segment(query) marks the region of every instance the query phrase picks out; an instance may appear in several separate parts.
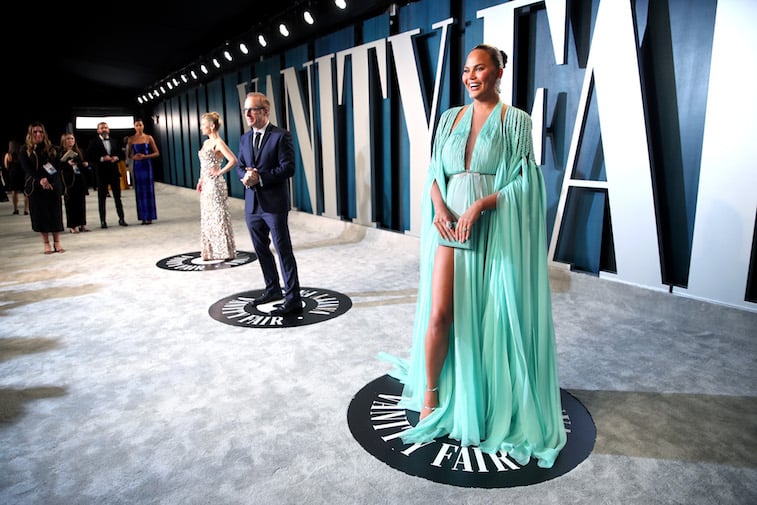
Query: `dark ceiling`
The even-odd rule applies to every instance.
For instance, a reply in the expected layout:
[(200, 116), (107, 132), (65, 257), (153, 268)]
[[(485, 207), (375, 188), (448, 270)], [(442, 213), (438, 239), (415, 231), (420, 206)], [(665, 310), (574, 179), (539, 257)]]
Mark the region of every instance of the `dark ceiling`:
[[(61, 5), (55, 9), (45, 9), (38, 3), (21, 10), (37, 9), (41, 12), (17, 16), (18, 29), (14, 29), (7, 18), (1, 34), (4, 68), (0, 77), (4, 85), (4, 107), (10, 114), (2, 126), (3, 134), (0, 144), (5, 151), (7, 139), (23, 140), (28, 123), (37, 120), (44, 122), (54, 142), (75, 113), (108, 113), (115, 110), (139, 114), (138, 96), (166, 77), (222, 49), (228, 44), (235, 49), (240, 38), (246, 38), (251, 49), (261, 51), (253, 36), (261, 30), (269, 32), (271, 41), (265, 53), (251, 54), (248, 59), (264, 57), (322, 34), (347, 26), (356, 20), (385, 12), (392, 3), (404, 4), (408, 2), (347, 0), (348, 8), (342, 11), (335, 7), (333, 0), (216, 0), (196, 4), (174, 0), (160, 0), (132, 5), (84, 0)], [(302, 27), (285, 40), (274, 33), (280, 21), (301, 22), (302, 11), (309, 6), (314, 12), (316, 23), (309, 31)]]

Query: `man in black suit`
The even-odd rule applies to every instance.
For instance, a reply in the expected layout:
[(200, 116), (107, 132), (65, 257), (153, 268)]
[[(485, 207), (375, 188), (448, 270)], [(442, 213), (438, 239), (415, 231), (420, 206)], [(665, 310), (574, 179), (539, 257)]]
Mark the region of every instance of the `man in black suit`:
[(109, 185), (112, 191), (112, 195), (119, 219), (118, 223), (122, 226), (128, 226), (124, 218), (124, 212), (121, 197), (121, 177), (118, 165), (121, 146), (117, 139), (111, 138), (107, 122), (100, 122), (97, 126), (97, 135), (90, 143), (87, 150), (87, 161), (94, 166), (97, 181), (98, 203), (101, 228), (107, 228), (105, 204)]
[(269, 122), (270, 102), (263, 93), (253, 92), (247, 95), (244, 104), (244, 115), (251, 129), (241, 137), (238, 156), (237, 173), (245, 187), (245, 213), (247, 225), (264, 278), (265, 288), (263, 295), (255, 300), (256, 305), (283, 298), (274, 256), (269, 249), (272, 237), (282, 271), (285, 288), (283, 294), (284, 302), (274, 305), (271, 315), (285, 315), (303, 312), (296, 260), (293, 254), (288, 224), (288, 213), (291, 208), (288, 181), (293, 176), (295, 168), (292, 133)]

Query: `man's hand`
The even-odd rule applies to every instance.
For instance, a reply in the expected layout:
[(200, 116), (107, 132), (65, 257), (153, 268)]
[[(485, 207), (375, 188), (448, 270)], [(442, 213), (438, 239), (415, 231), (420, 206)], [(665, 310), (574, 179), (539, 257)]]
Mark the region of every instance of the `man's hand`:
[(242, 182), (246, 187), (252, 187), (259, 183), (260, 181), (259, 175), (257, 169), (253, 168), (247, 167), (245, 176), (243, 177)]

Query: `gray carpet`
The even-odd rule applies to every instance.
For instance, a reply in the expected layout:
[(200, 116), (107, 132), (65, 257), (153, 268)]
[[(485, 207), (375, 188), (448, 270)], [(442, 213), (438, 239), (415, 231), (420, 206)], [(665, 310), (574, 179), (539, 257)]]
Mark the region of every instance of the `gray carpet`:
[[(210, 272), (179, 272), (156, 268), (156, 262), (169, 256), (199, 250), (199, 201), (195, 191), (157, 184), (158, 220), (151, 226), (138, 225), (132, 190), (123, 192), (129, 228), (117, 227), (112, 201), (108, 200), (109, 229), (100, 230), (95, 193), (87, 197), (91, 233), (61, 236), (66, 253), (43, 256), (41, 240), (31, 230), (28, 216), (11, 215), (11, 203), (0, 203), (0, 504), (508, 504), (757, 504), (757, 313), (737, 310), (553, 268), (552, 284), (561, 384), (587, 407), (596, 425), (597, 437), (593, 453), (569, 474), (536, 485), (497, 489), (460, 488), (406, 475), (371, 456), (352, 437), (345, 417), (352, 397), (369, 382), (389, 371), (386, 364), (374, 358), (380, 350), (402, 355), (409, 348), (418, 270), (417, 238), (295, 212), (291, 216), (293, 240), (303, 286), (331, 289), (349, 296), (354, 304), (347, 313), (322, 323), (287, 329), (253, 329), (222, 324), (208, 316), (209, 307), (226, 296), (263, 287), (258, 263)], [(232, 205), (238, 250), (251, 251), (240, 199)]]

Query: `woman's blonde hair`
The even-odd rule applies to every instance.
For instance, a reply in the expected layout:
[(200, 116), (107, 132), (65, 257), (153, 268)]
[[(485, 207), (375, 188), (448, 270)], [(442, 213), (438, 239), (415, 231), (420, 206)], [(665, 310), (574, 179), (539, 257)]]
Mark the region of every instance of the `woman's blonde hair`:
[(34, 138), (32, 133), (34, 128), (41, 128), (44, 136), (42, 150), (48, 154), (52, 158), (54, 158), (56, 151), (50, 140), (45, 127), (41, 122), (34, 122), (29, 125), (25, 141), (25, 147), (27, 154), (31, 155), (35, 150)]
[(222, 125), (222, 120), (220, 114), (214, 111), (204, 113), (201, 117), (202, 120), (206, 120), (210, 122), (214, 126), (214, 130), (219, 131)]

